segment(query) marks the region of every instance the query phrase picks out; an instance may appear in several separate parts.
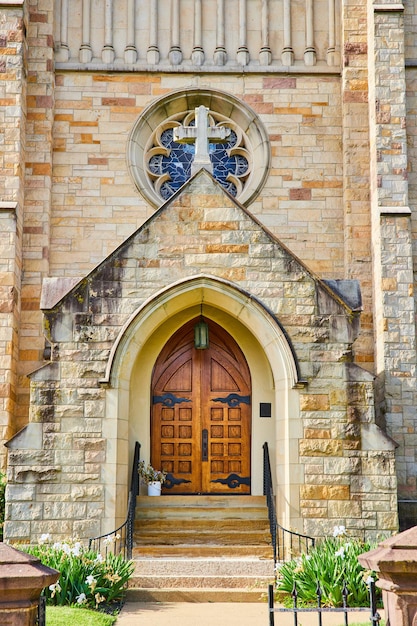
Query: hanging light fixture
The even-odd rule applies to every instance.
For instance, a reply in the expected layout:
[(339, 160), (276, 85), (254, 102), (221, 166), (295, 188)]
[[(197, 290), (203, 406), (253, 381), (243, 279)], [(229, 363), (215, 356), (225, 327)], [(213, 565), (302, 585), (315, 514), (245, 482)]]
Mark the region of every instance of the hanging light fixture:
[(209, 345), (209, 331), (208, 324), (204, 321), (202, 307), (202, 303), (201, 306), (200, 320), (194, 327), (194, 344), (195, 348), (201, 350), (208, 349)]

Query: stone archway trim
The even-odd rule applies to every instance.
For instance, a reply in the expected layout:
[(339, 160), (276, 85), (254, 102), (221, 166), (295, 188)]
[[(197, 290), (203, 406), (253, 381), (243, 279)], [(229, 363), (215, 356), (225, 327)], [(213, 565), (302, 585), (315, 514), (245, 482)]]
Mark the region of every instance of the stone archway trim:
[[(208, 304), (213, 304), (218, 308), (218, 300), (214, 298), (216, 294), (222, 293), (229, 300), (232, 307), (232, 314), (251, 330), (267, 354), (273, 352), (276, 347), (282, 356), (287, 377), (291, 387), (298, 387), (303, 386), (307, 383), (301, 378), (299, 365), (294, 349), (288, 336), (275, 315), (261, 302), (250, 294), (225, 280), (207, 275), (200, 275), (180, 280), (158, 292), (142, 304), (130, 317), (122, 328), (113, 345), (107, 364), (105, 376), (100, 380), (100, 384), (112, 386), (112, 381), (117, 375), (115, 371), (122, 360), (127, 347), (133, 341), (137, 341), (137, 328), (152, 316), (152, 327), (164, 321), (179, 311), (192, 306), (199, 306), (202, 301)], [(251, 312), (258, 313), (255, 324)], [(143, 336), (143, 343), (147, 339)], [(181, 297), (187, 294), (187, 298)]]

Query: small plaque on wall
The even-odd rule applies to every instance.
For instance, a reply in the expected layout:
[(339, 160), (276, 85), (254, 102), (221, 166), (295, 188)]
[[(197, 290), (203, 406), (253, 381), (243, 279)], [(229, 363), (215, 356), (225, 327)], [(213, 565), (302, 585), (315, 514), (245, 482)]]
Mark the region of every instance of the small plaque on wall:
[(262, 403), (261, 401), (260, 406), (260, 412), (259, 414), (261, 418), (271, 418), (272, 415), (271, 410), (271, 403)]

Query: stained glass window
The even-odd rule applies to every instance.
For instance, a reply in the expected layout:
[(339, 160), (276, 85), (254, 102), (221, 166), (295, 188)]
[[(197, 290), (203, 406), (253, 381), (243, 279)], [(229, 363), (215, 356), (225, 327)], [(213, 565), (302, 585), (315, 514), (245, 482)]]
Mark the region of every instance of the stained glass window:
[[(255, 112), (244, 102), (225, 92), (199, 87), (170, 92), (148, 106), (139, 116), (133, 127), (128, 141), (127, 160), (130, 173), (138, 191), (149, 204), (157, 209), (190, 178), (197, 158), (204, 167), (209, 167), (219, 183), (243, 205), (248, 206), (258, 195), (268, 177), (271, 159), (268, 134)], [(203, 134), (184, 130), (193, 125), (200, 107), (205, 107), (207, 112), (206, 122), (208, 129), (209, 156), (200, 143)], [(199, 138), (199, 154), (195, 155), (194, 137), (197, 133)], [(215, 141), (227, 136), (228, 143), (224, 144)], [(173, 142), (173, 135), (179, 138), (179, 142)], [(228, 129), (233, 133), (229, 136), (224, 129)]]
[[(191, 167), (195, 152), (195, 143), (176, 143), (173, 138), (173, 128), (167, 128), (160, 134), (158, 143), (162, 147), (161, 154), (157, 154), (155, 148), (152, 150), (153, 154), (148, 161), (148, 171), (157, 178), (169, 174), (169, 179), (164, 181), (158, 190), (164, 200), (168, 199), (191, 177)], [(237, 185), (230, 178), (239, 179), (249, 172), (249, 161), (243, 154), (233, 154), (233, 148), (237, 148), (238, 138), (237, 132), (231, 130), (227, 143), (210, 143), (208, 148), (213, 169), (213, 176), (232, 196), (236, 197), (238, 193)], [(194, 120), (189, 124), (194, 126)]]

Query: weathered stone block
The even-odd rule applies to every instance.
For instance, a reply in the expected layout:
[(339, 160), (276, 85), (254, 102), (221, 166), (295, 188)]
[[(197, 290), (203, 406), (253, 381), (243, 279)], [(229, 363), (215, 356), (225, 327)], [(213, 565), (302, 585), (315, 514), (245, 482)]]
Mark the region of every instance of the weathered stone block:
[(309, 457), (310, 456), (341, 456), (343, 453), (343, 442), (340, 440), (331, 440), (318, 439), (314, 440), (301, 440), (299, 446), (299, 451), (301, 456)]
[(326, 458), (324, 460), (324, 467), (323, 469), (325, 474), (346, 475), (358, 474), (361, 470), (361, 459), (354, 457), (349, 458), (334, 458), (330, 459)]
[(73, 500), (85, 500), (89, 502), (93, 501), (102, 500), (104, 496), (104, 490), (103, 486), (95, 485), (73, 485), (71, 488), (71, 496)]
[(301, 498), (305, 500), (350, 500), (350, 491), (349, 486), (345, 486), (341, 485), (333, 486), (328, 485), (324, 486), (316, 485), (302, 485), (300, 489)]
[(305, 411), (309, 411), (311, 410), (316, 411), (318, 410), (325, 411), (329, 410), (330, 406), (329, 397), (327, 394), (310, 394), (308, 395), (301, 395), (300, 400), (300, 406), (301, 410)]
[(15, 481), (18, 483), (27, 483), (50, 482), (57, 481), (59, 478), (60, 468), (56, 467), (50, 467), (46, 466), (15, 467)]
[(339, 501), (333, 500), (328, 503), (329, 518), (336, 519), (347, 519), (362, 518), (362, 514), (361, 503), (352, 500), (343, 502)]
[(317, 429), (309, 428), (304, 430), (304, 437), (307, 439), (331, 439), (332, 435), (331, 434), (331, 430), (329, 429)]
[(40, 503), (33, 502), (28, 503), (28, 502), (15, 503), (11, 503), (10, 515), (12, 519), (29, 520), (37, 520), (42, 519), (43, 509), (43, 505)]

